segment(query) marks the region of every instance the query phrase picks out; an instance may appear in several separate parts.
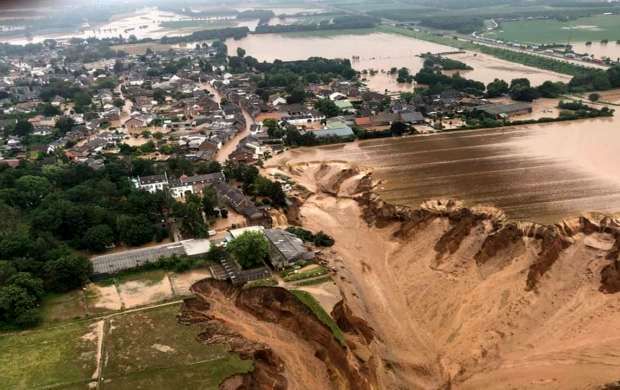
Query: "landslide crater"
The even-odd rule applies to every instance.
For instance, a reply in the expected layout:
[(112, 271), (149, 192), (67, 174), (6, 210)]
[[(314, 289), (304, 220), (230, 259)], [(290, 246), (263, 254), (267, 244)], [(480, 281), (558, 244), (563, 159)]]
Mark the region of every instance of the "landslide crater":
[[(202, 325), (203, 331), (197, 338), (204, 343), (225, 343), (242, 357), (254, 360), (254, 371), (229, 378), (220, 386), (224, 389), (375, 389), (372, 370), (360, 359), (351, 353), (350, 348), (337, 340), (331, 330), (317, 318), (315, 314), (289, 291), (278, 287), (260, 287), (245, 289), (234, 287), (227, 282), (212, 280), (203, 280), (190, 287), (195, 296), (184, 301), (179, 319), (181, 323)], [(372, 332), (361, 319), (346, 315), (346, 307), (342, 302), (339, 306), (339, 319), (350, 326), (346, 329), (352, 332), (362, 328), (366, 336), (372, 339)]]

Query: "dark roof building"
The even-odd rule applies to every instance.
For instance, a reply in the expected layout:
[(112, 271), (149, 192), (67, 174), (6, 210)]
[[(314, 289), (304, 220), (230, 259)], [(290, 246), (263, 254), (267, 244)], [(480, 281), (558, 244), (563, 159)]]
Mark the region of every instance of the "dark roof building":
[(266, 229), (264, 233), (270, 244), (270, 261), (274, 268), (281, 269), (301, 260), (310, 260), (314, 258), (314, 253), (306, 249), (302, 240), (295, 235), (287, 231), (279, 229)]
[(473, 107), (473, 111), (481, 111), (495, 117), (503, 117), (507, 116), (525, 114), (532, 113), (532, 105), (528, 103), (522, 102), (514, 102), (516, 103), (500, 104), (492, 104), (484, 105)]

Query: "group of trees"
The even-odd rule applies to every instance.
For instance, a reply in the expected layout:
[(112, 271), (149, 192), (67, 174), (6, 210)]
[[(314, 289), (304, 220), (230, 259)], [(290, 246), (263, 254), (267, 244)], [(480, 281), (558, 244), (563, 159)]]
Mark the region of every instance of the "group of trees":
[(256, 93), (265, 101), (274, 93), (286, 92), (288, 104), (303, 103), (308, 96), (305, 87), (310, 83), (328, 82), (334, 79), (354, 80), (357, 75), (348, 59), (328, 59), (317, 57), (312, 57), (306, 60), (294, 61), (286, 61), (276, 60), (272, 63), (263, 62), (259, 63), (252, 57), (229, 57), (229, 65), (234, 64), (242, 70), (246, 67), (257, 70), (261, 75), (255, 78), (257, 85)]
[[(160, 163), (144, 160), (125, 161), (111, 158), (107, 160), (103, 168), (96, 171), (85, 165), (58, 160), (54, 162), (24, 162), (15, 169), (0, 165), (0, 214), (4, 217), (0, 221), (0, 326), (28, 326), (37, 323), (41, 298), (48, 292), (62, 292), (79, 287), (89, 279), (92, 264), (75, 250), (99, 252), (121, 243), (131, 246), (138, 246), (153, 241), (160, 241), (168, 236), (166, 220), (168, 215), (177, 217), (182, 234), (195, 237), (207, 235), (207, 226), (202, 215), (214, 217), (217, 198), (212, 190), (206, 190), (202, 197), (190, 195), (185, 203), (176, 202), (165, 192), (150, 193), (136, 190), (128, 178), (159, 173), (164, 170), (184, 172), (187, 165), (179, 161)], [(281, 204), (285, 201), (283, 192), (272, 189), (255, 171), (250, 174), (255, 182), (255, 193), (267, 193)], [(209, 173), (222, 169), (216, 162), (192, 165), (192, 172)]]
[(423, 55), (424, 61), (424, 67), (430, 67), (428, 68), (438, 67), (444, 70), (472, 70), (472, 67), (460, 61), (434, 54), (430, 53)]
[(242, 184), (243, 192), (251, 196), (256, 196), (268, 198), (273, 206), (280, 207), (287, 207), (286, 196), (280, 183), (272, 181), (261, 175), (256, 167), (244, 164), (233, 162), (228, 162), (223, 169), (227, 179), (236, 180)]
[(246, 37), (250, 31), (248, 27), (229, 27), (227, 28), (217, 29), (196, 31), (189, 35), (169, 37), (165, 36), (160, 39), (160, 42), (164, 44), (173, 44), (193, 42), (199, 41), (216, 40), (223, 41), (229, 38), (240, 39)]
[(295, 235), (301, 239), (305, 242), (310, 242), (320, 247), (329, 247), (333, 246), (335, 242), (333, 238), (327, 234), (322, 231), (317, 232), (319, 233), (314, 234), (310, 231), (300, 227), (296, 226), (289, 226), (286, 230), (291, 233)]
[(414, 77), (415, 81), (428, 86), (426, 93), (431, 94), (438, 94), (446, 90), (454, 90), (463, 92), (478, 96), (483, 96), (486, 88), (484, 84), (480, 82), (464, 78), (457, 73), (451, 76), (444, 75), (441, 71), (433, 68), (423, 67)]
[(378, 19), (374, 17), (366, 16), (349, 16), (347, 15), (323, 20), (317, 23), (277, 25), (260, 24), (255, 28), (255, 33), (279, 33), (292, 32), (311, 31), (334, 30), (349, 29), (372, 28), (376, 26)]
[(513, 79), (510, 84), (502, 80), (496, 79), (487, 85), (486, 97), (493, 98), (508, 94), (513, 100), (530, 102), (540, 97), (549, 98), (557, 98), (568, 91), (566, 84), (559, 82), (546, 81), (538, 87), (533, 87), (528, 79), (524, 78), (517, 79)]
[(577, 92), (581, 92), (593, 90), (602, 91), (620, 87), (620, 65), (615, 65), (605, 70), (591, 69), (586, 72), (583, 72), (574, 76), (568, 84), (568, 88), (572, 91)]

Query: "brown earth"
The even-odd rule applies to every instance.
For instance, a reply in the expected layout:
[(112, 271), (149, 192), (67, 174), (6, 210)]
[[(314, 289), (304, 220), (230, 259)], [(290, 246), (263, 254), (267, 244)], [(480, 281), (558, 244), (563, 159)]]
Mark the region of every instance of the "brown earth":
[[(414, 209), (386, 204), (374, 194), (371, 176), (339, 161), (325, 163), (309, 161), (292, 165), (284, 157), (269, 163), (266, 170), (284, 172), (313, 193), (299, 207), (299, 217), (304, 226), (314, 231), (322, 230), (334, 237), (337, 243), (327, 255), (330, 267), (337, 270), (336, 280), (346, 303), (347, 311), (336, 305), (333, 314), (341, 327), (348, 332), (349, 346), (358, 359), (366, 362), (370, 373), (376, 375), (376, 389), (457, 389), (504, 388), (595, 389), (620, 379), (620, 294), (614, 294), (620, 290), (620, 223), (615, 219), (600, 215), (589, 215), (552, 225), (508, 222), (501, 211), (490, 207), (465, 208), (457, 201), (429, 201)], [(290, 380), (297, 370), (289, 370), (285, 377)], [(320, 381), (312, 388), (322, 388)]]
[(198, 337), (204, 343), (226, 343), (243, 358), (253, 359), (255, 369), (250, 373), (229, 378), (220, 387), (224, 389), (372, 389), (373, 376), (366, 364), (336, 339), (329, 328), (317, 319), (315, 315), (288, 290), (277, 287), (258, 287), (250, 289), (237, 288), (226, 282), (214, 280), (203, 280), (193, 285), (191, 289), (197, 297), (185, 300), (180, 317), (181, 323), (200, 323), (204, 330)]

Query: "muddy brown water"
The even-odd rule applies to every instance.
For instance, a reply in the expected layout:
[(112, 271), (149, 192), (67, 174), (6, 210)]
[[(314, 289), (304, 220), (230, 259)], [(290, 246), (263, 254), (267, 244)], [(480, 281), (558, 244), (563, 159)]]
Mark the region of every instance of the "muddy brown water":
[(424, 200), (438, 198), (450, 198), (462, 200), (469, 205), (479, 204), (496, 206), (504, 210), (510, 219), (549, 223), (557, 222), (563, 218), (591, 211), (611, 213), (620, 212), (620, 125), (620, 121), (615, 118), (514, 127), (510, 128), (464, 131), (423, 136), (362, 141), (354, 144), (327, 146), (314, 151), (308, 150), (293, 155), (292, 163), (297, 159), (350, 161), (373, 170), (375, 179), (381, 180), (378, 192), (389, 202), (416, 207)]
[[(315, 56), (330, 58), (346, 58), (352, 60), (352, 65), (357, 71), (373, 69), (386, 71), (393, 67), (408, 67), (413, 74), (423, 66), (423, 59), (418, 56), (424, 53), (445, 53), (458, 51), (458, 49), (446, 46), (399, 35), (383, 33), (370, 33), (368, 34), (348, 34), (325, 36), (318, 36), (294, 34), (264, 34), (250, 35), (240, 40), (228, 39), (226, 43), (230, 53), (235, 53), (238, 47), (245, 49), (247, 53), (261, 61), (286, 60), (300, 60)], [(528, 77), (535, 86), (547, 80), (568, 82), (570, 77), (556, 73), (512, 63), (477, 53), (468, 53), (453, 57), (471, 65), (475, 70), (464, 72), (463, 76), (487, 83), (497, 78), (509, 81), (516, 78)], [(368, 77), (367, 85), (373, 90), (382, 92), (386, 89), (390, 91), (399, 91), (412, 90), (410, 85), (396, 83), (395, 77), (379, 73), (376, 77)]]

